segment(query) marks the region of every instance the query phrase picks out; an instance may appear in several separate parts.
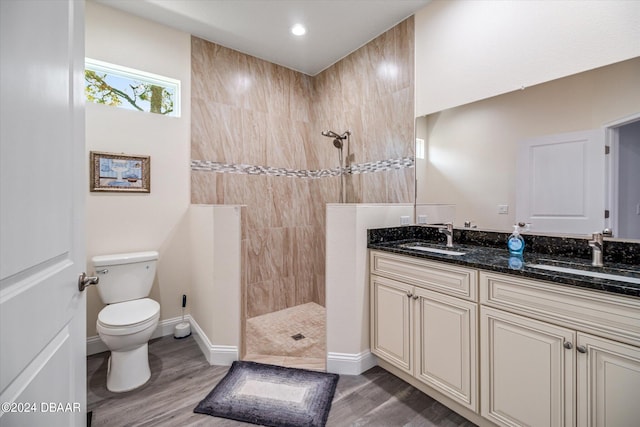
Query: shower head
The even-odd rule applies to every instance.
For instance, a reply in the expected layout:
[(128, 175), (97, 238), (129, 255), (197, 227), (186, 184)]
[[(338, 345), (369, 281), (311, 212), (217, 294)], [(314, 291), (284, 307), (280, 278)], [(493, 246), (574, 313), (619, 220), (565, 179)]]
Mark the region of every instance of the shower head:
[(342, 140), (347, 138), (350, 134), (351, 136), (351, 131), (347, 131), (340, 135), (331, 130), (323, 130), (322, 132), (322, 136), (327, 136), (325, 137), (333, 138), (333, 143), (334, 147), (338, 148), (342, 148)]
[(340, 135), (339, 135), (333, 131), (329, 130), (325, 131), (322, 131), (322, 135), (328, 137), (340, 139), (342, 139)]
[(321, 132), (322, 135), (328, 137), (333, 138), (333, 144), (336, 148), (341, 149), (343, 148), (343, 140), (348, 138), (348, 136), (352, 133), (348, 130), (346, 131), (341, 135), (340, 135), (335, 132), (330, 130), (326, 130)]

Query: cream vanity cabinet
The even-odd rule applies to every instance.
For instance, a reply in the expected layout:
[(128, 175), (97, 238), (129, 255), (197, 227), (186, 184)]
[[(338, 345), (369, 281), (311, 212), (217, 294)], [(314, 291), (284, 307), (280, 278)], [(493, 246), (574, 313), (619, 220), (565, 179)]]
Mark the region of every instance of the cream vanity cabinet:
[(499, 425), (510, 426), (632, 426), (640, 424), (640, 347), (640, 300), (499, 274), (480, 272), (480, 303), (481, 415)]
[(371, 347), (374, 354), (411, 376), (475, 412), (478, 410), (477, 319), (478, 314), (477, 293), (477, 270), (447, 264), (371, 250), (370, 260)]

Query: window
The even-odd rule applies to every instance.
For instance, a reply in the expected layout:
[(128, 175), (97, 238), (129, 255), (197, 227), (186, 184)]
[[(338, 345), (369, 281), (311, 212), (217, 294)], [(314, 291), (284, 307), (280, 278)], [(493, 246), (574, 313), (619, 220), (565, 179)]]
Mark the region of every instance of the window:
[(127, 109), (149, 112), (176, 117), (180, 117), (180, 81), (173, 79), (96, 60), (85, 58), (85, 94), (87, 101), (95, 103), (109, 105)]

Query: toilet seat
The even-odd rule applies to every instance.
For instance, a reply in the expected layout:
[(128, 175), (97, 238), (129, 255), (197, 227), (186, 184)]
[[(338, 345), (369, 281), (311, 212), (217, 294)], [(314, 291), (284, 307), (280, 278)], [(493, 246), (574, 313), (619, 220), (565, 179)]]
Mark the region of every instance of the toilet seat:
[(156, 323), (159, 317), (160, 306), (159, 303), (149, 298), (141, 299), (112, 304), (106, 306), (98, 313), (97, 327), (100, 332), (110, 335), (121, 335), (132, 334), (142, 330)]

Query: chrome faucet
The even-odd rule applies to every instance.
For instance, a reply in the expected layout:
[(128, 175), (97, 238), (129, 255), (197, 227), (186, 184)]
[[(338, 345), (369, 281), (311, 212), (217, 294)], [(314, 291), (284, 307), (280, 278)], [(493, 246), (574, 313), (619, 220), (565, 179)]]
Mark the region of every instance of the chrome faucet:
[(453, 223), (449, 222), (450, 223), (445, 223), (445, 227), (439, 227), (439, 232), (446, 235), (447, 239), (447, 243), (446, 246), (449, 247), (453, 247)]
[(603, 232), (596, 232), (592, 234), (592, 240), (587, 241), (589, 245), (592, 249), (592, 265), (598, 267), (603, 267)]

